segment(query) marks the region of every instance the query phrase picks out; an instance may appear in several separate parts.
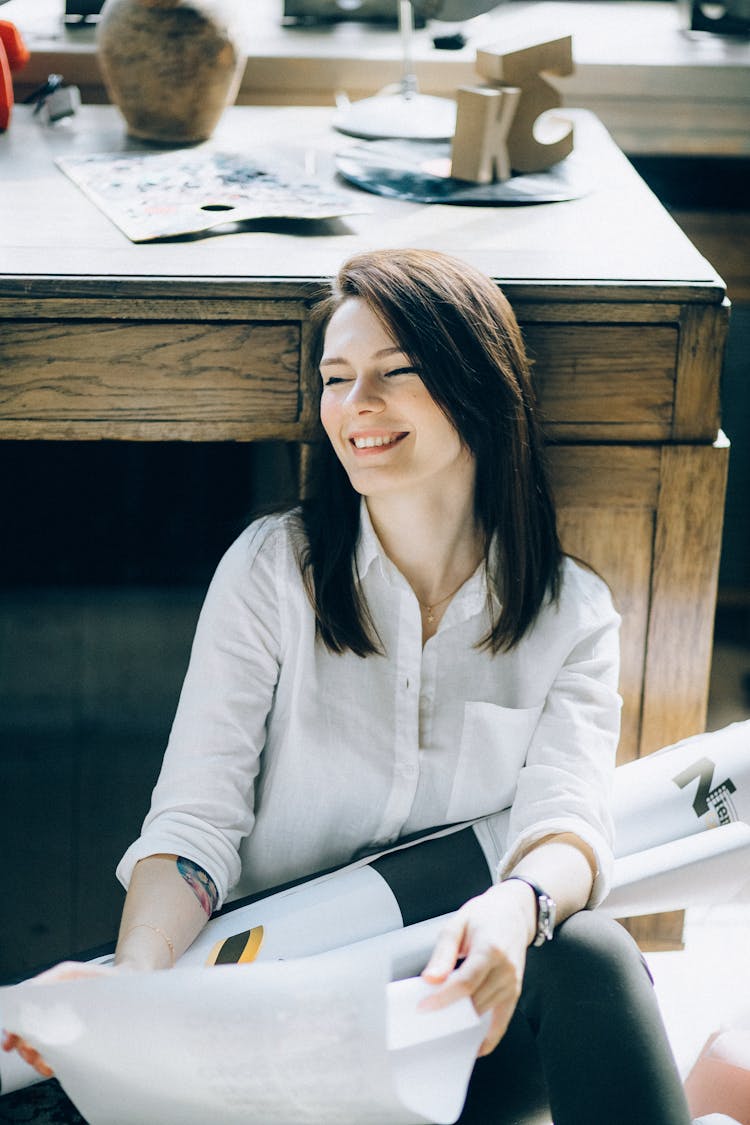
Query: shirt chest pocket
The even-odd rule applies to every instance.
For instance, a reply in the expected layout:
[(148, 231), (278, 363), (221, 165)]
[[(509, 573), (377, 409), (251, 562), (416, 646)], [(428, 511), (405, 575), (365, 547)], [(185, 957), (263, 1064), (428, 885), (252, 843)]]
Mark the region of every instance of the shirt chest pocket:
[(543, 704), (532, 708), (515, 709), (484, 702), (467, 702), (464, 706), (464, 720), (457, 766), (446, 815), (449, 822), (470, 819), (498, 811), (510, 805), (513, 800), (519, 773), (524, 763), (529, 745), (543, 709)]

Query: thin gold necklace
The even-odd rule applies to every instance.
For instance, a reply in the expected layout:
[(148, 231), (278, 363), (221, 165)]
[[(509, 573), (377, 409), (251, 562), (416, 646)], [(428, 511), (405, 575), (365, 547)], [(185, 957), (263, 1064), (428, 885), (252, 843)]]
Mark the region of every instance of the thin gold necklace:
[(434, 614), (434, 610), (448, 600), (453, 597), (464, 584), (466, 580), (465, 578), (456, 588), (442, 598), (435, 601), (429, 605), (424, 604), (417, 598), (420, 607), (426, 611), (426, 619), (428, 624), (433, 624), (435, 619)]

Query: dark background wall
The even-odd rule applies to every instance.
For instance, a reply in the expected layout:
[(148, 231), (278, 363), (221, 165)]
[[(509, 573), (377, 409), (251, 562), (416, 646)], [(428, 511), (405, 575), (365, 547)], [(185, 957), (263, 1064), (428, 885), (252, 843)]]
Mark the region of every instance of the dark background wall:
[(3, 858), (5, 896), (0, 925), (0, 979), (107, 941), (115, 935), (123, 894), (113, 875), (116, 861), (140, 829), (169, 731), (202, 598), (218, 559), (258, 507), (289, 498), (294, 486), (289, 451), (282, 445), (4, 442), (0, 444), (0, 756), (0, 846)]

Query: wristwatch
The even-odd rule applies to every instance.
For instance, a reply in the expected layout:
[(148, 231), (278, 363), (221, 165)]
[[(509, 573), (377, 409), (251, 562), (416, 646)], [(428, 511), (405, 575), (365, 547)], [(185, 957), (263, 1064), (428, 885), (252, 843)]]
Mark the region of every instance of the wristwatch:
[(537, 903), (537, 918), (536, 933), (532, 945), (536, 947), (540, 947), (553, 938), (556, 915), (556, 903), (550, 896), (531, 880), (521, 876), (511, 875), (504, 882), (515, 880), (523, 882), (531, 888), (535, 895)]

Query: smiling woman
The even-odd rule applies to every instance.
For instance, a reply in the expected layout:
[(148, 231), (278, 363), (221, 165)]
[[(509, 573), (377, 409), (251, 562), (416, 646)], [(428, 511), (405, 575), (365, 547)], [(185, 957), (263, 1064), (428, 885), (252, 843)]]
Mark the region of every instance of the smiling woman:
[[(339, 638), (360, 654), (378, 648), (359, 610), (351, 562), (359, 511), (352, 492), (366, 496), (369, 517), (388, 555), (406, 577), (425, 613), (425, 641), (436, 623), (436, 611), (483, 562), (500, 602), (486, 641), (494, 651), (517, 643), (547, 596), (558, 592), (561, 556), (528, 363), (515, 317), (503, 294), (489, 278), (464, 263), (435, 252), (403, 250), (361, 254), (342, 267), (333, 294), (316, 311), (326, 333), (321, 360), (321, 419), (330, 442), (321, 447), (305, 529), (309, 550), (307, 557), (321, 635), (336, 651)], [(446, 538), (442, 560), (434, 550), (425, 568), (424, 544), (431, 542), (436, 525)], [(512, 599), (501, 595), (512, 588)]]
[(529, 371), (515, 315), (494, 283), (460, 261), (432, 252), (391, 250), (357, 256), (345, 264), (316, 315), (320, 334), (320, 414), (326, 434), (309, 497), (299, 508), (253, 522), (225, 554), (208, 591), (163, 765), (143, 829), (120, 863), (117, 874), (128, 888), (114, 970), (170, 968), (229, 894), (250, 895), (389, 847), (411, 834), (512, 807), (506, 837), (494, 841), (494, 883), (464, 904), (443, 929), (422, 976), (435, 987), (426, 1006), (442, 1007), (465, 995), (492, 1018), (461, 1119), (462, 1125), (504, 1125), (548, 1104), (558, 1125), (688, 1125), (687, 1108), (644, 965), (625, 930), (589, 911), (606, 895), (613, 853), (609, 799), (619, 727), (618, 617), (603, 581), (561, 553)]

